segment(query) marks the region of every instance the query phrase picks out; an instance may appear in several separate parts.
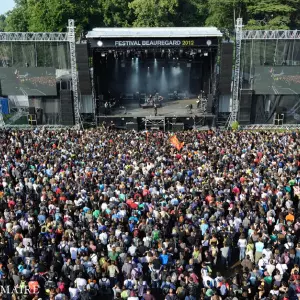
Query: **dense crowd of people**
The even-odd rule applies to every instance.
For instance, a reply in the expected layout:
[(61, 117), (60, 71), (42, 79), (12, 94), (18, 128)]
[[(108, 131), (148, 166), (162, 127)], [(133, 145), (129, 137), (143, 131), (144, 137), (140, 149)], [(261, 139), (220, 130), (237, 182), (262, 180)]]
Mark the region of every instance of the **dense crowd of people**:
[(68, 130), (55, 132), (44, 130), (24, 131), (0, 130), (0, 287), (1, 299), (73, 299), (173, 300), (224, 299), (298, 299), (300, 294), (300, 222), (298, 204), (300, 178), (300, 145), (299, 132), (191, 131), (177, 133), (178, 140), (184, 143), (182, 150), (177, 150), (170, 142), (171, 133), (122, 131), (104, 128), (80, 131)]

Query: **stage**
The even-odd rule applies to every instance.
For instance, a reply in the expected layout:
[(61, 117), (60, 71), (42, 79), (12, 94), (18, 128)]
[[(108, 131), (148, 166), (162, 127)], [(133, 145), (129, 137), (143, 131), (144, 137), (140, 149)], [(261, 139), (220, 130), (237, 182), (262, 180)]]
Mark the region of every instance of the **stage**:
[[(162, 100), (162, 107), (157, 109), (157, 116), (172, 117), (188, 117), (195, 116), (199, 117), (212, 116), (212, 114), (204, 114), (200, 112), (200, 109), (197, 109), (197, 102), (196, 104), (197, 99), (187, 99), (183, 100)], [(154, 108), (149, 108), (145, 109), (139, 106), (139, 103), (136, 103), (136, 101), (131, 101), (123, 105), (124, 108), (116, 108), (111, 110), (111, 112), (106, 116), (111, 117), (139, 117), (154, 116)], [(189, 108), (186, 108), (192, 104), (193, 108), (191, 112)]]

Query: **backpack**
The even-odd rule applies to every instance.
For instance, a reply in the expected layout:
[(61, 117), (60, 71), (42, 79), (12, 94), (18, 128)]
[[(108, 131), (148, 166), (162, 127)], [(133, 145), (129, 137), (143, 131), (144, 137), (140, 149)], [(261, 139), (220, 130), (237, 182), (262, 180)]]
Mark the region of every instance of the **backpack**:
[(195, 296), (197, 295), (198, 286), (194, 283), (192, 283), (188, 285), (188, 287), (190, 295)]
[(166, 296), (169, 292), (170, 288), (170, 284), (166, 283), (162, 290), (163, 290), (163, 292)]

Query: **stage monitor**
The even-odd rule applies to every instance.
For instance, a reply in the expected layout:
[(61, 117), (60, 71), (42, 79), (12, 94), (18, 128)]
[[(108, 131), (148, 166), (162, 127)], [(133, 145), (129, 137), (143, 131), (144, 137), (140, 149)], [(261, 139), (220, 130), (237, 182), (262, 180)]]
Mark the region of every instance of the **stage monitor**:
[(57, 96), (56, 79), (56, 72), (55, 68), (30, 67), (26, 68), (22, 68), (2, 67), (0, 70), (0, 75), (1, 93), (6, 96), (10, 95), (43, 96)]
[(277, 67), (269, 66), (260, 66), (255, 68), (255, 74), (253, 79), (254, 83), (253, 88), (255, 90), (255, 94), (281, 95), (300, 94), (300, 70), (299, 66), (275, 66)]

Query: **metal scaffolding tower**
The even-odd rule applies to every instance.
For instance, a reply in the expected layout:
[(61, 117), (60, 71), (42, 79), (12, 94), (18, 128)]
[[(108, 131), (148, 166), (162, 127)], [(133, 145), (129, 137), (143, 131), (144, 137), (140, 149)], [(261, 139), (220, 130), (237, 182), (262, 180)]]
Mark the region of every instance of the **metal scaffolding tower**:
[(77, 64), (76, 63), (76, 45), (74, 20), (69, 18), (68, 22), (68, 39), (70, 47), (71, 65), (72, 86), (73, 94), (74, 112), (75, 126), (77, 127), (81, 127), (80, 114), (79, 105), (78, 84)]
[(233, 123), (237, 121), (238, 112), (239, 108), (239, 98), (240, 76), (240, 60), (241, 54), (242, 36), (243, 32), (242, 30), (243, 26), (242, 22), (242, 18), (238, 18), (236, 22), (236, 38), (235, 45), (235, 66), (234, 70), (233, 89), (230, 119), (228, 123), (229, 127)]

